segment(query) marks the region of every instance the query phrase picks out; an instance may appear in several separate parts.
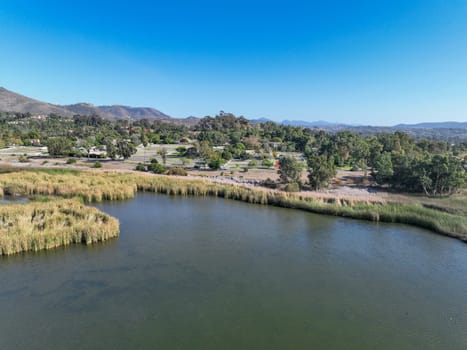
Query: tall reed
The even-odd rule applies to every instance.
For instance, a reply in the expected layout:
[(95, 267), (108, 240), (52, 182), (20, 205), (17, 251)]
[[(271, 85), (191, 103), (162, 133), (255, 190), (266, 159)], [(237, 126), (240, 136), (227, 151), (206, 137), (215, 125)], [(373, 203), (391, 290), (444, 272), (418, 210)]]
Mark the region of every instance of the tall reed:
[(49, 249), (74, 243), (80, 243), (89, 244), (106, 240), (118, 236), (119, 232), (119, 225), (118, 220), (92, 207), (86, 206), (78, 199), (59, 199), (46, 202), (31, 202), (23, 204), (0, 205), (0, 255), (7, 255), (27, 251), (34, 251)]

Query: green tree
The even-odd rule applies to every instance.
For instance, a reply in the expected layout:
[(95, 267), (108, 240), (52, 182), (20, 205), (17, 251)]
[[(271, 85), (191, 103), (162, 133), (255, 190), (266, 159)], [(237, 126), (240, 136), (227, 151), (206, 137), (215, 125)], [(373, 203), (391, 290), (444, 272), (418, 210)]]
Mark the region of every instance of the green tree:
[(373, 172), (375, 179), (378, 184), (383, 184), (388, 183), (392, 180), (392, 176), (394, 175), (393, 165), (391, 155), (389, 152), (383, 152), (380, 156), (375, 165)]
[(73, 144), (71, 140), (65, 137), (54, 137), (48, 139), (47, 142), (48, 151), (49, 155), (54, 156), (67, 156), (71, 154), (73, 150)]
[(318, 190), (329, 185), (330, 181), (336, 174), (336, 170), (333, 161), (324, 155), (311, 155), (307, 160), (308, 171), (308, 175), (309, 183), (312, 189)]
[(161, 156), (163, 164), (165, 165), (167, 160), (167, 157), (168, 153), (167, 148), (164, 147), (158, 150), (158, 154)]
[(290, 156), (286, 156), (279, 159), (279, 165), (280, 167), (278, 171), (280, 181), (283, 183), (300, 183), (301, 173), (302, 175), (303, 166), (294, 158)]
[(116, 159), (117, 157), (117, 149), (112, 140), (107, 140), (105, 146), (106, 146), (106, 150), (107, 156), (108, 157), (112, 159)]
[(209, 167), (210, 168), (215, 170), (220, 169), (220, 168), (225, 162), (225, 160), (221, 158), (219, 154), (215, 153), (214, 153), (210, 159), (208, 159), (207, 163)]
[(207, 159), (211, 157), (213, 152), (212, 148), (209, 142), (207, 141), (202, 141), (197, 144), (196, 143), (196, 147), (199, 157), (206, 160)]
[(452, 156), (438, 155), (434, 155), (429, 162), (423, 162), (419, 168), (422, 168), (420, 179), (420, 184), (425, 194), (434, 196), (439, 195), (450, 195), (456, 192), (459, 188), (463, 187), (466, 181), (466, 173), (460, 160)]
[(133, 144), (124, 140), (119, 140), (116, 145), (117, 149), (117, 154), (124, 158), (125, 159), (130, 158), (135, 152), (136, 154), (136, 149)]

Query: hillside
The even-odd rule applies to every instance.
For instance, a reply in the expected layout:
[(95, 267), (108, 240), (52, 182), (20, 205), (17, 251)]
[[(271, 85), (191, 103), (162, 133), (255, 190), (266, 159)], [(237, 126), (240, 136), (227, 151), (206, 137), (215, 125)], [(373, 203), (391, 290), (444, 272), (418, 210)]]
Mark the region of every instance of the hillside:
[(112, 106), (102, 106), (98, 107), (101, 112), (110, 115), (114, 116), (116, 118), (121, 119), (126, 118), (130, 116), (135, 119), (171, 119), (172, 117), (156, 109), (147, 107), (141, 107), (137, 108), (133, 107), (118, 105), (114, 105)]
[(151, 119), (172, 120), (172, 117), (154, 108), (144, 107), (133, 107), (117, 105), (107, 106), (97, 106), (87, 103), (80, 103), (68, 105), (56, 105), (36, 100), (19, 94), (0, 87), (0, 111), (5, 112), (29, 113), (39, 115), (55, 114), (66, 117), (72, 116), (76, 114), (85, 115), (98, 115), (107, 119), (125, 119), (129, 118), (138, 119)]
[(0, 111), (9, 112), (27, 113), (36, 114), (52, 114), (52, 113), (64, 116), (72, 116), (74, 113), (61, 106), (54, 105), (49, 103), (39, 101), (16, 93), (8, 90), (0, 86)]

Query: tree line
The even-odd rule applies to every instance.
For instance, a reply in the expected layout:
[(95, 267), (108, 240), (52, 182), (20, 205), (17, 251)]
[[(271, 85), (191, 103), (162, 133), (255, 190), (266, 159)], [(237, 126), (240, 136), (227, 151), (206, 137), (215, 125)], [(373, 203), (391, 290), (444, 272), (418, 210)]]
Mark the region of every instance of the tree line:
[[(210, 168), (218, 168), (231, 159), (251, 159), (253, 154), (259, 155), (261, 164), (269, 167), (279, 158), (279, 180), (293, 188), (307, 186), (313, 189), (325, 188), (335, 176), (337, 169), (360, 170), (371, 175), (377, 184), (400, 191), (417, 192), (432, 196), (452, 194), (466, 185), (467, 142), (450, 143), (442, 140), (416, 139), (403, 132), (380, 133), (373, 135), (360, 135), (352, 131), (340, 131), (332, 133), (317, 129), (281, 125), (273, 122), (253, 123), (245, 118), (222, 112), (214, 117), (208, 116), (199, 120), (193, 127), (156, 120), (108, 120), (95, 116), (77, 116), (66, 118), (54, 115), (39, 119), (28, 114), (12, 113), (0, 113), (0, 146), (36, 144), (38, 139), (40, 144), (48, 146), (50, 154), (56, 156), (80, 155), (80, 148), (89, 151), (92, 147), (105, 148), (108, 156), (112, 158), (129, 158), (136, 150), (136, 146), (150, 143), (191, 145), (188, 147), (181, 147), (179, 152), (182, 157), (203, 159)], [(307, 170), (307, 181), (302, 180), (302, 173)]]

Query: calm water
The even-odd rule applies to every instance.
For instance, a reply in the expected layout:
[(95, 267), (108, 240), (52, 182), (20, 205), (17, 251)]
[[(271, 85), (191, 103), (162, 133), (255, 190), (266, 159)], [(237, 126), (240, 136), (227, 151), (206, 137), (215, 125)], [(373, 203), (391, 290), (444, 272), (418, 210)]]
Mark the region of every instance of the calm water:
[(28, 197), (16, 196), (10, 196), (6, 195), (8, 196), (0, 197), (0, 205), (5, 204), (20, 204), (25, 203), (29, 200)]
[(186, 198), (142, 194), (132, 201), (100, 204), (99, 208), (121, 219), (121, 238), (91, 247), (76, 246), (37, 254), (28, 254), (0, 259), (0, 349), (313, 349), (467, 349), (467, 245), (423, 230), (397, 225), (381, 225), (218, 199)]

